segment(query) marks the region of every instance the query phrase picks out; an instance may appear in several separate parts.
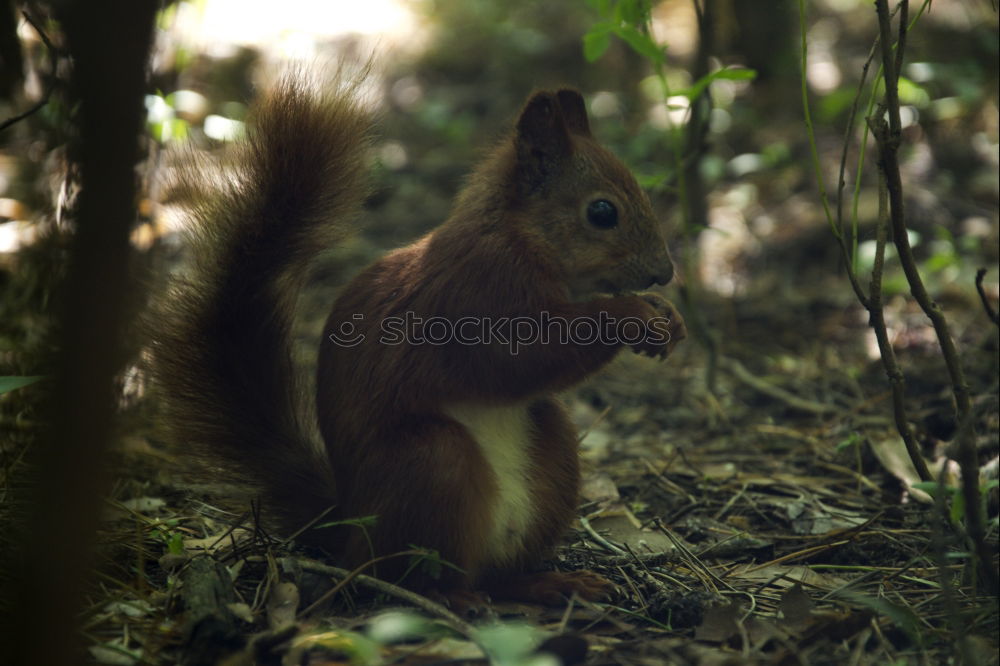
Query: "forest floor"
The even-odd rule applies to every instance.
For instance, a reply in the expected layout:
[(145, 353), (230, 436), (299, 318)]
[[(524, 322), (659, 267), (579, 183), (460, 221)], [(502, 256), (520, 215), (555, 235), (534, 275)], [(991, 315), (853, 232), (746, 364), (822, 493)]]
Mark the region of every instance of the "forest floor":
[[(119, 481), (109, 507), (105, 572), (84, 622), (94, 658), (103, 663), (309, 663), (485, 663), (484, 651), (497, 664), (548, 664), (540, 654), (558, 655), (564, 664), (778, 664), (997, 663), (998, 600), (978, 590), (960, 527), (930, 496), (910, 486), (918, 481), (892, 423), (888, 387), (879, 362), (866, 354), (864, 313), (846, 298), (812, 299), (808, 314), (764, 299), (737, 309), (707, 297), (702, 307), (719, 326), (720, 357), (714, 393), (706, 388), (706, 349), (692, 338), (663, 363), (628, 354), (565, 398), (581, 431), (585, 476), (579, 520), (550, 566), (563, 570), (586, 568), (603, 574), (618, 587), (609, 603), (588, 603), (575, 598), (556, 608), (497, 602), (485, 617), (459, 618), (434, 602), (359, 576), (348, 583), (317, 554), (297, 549), (256, 526), (251, 506), (234, 504), (217, 483), (191, 483), (183, 456), (149, 431), (148, 405), (137, 404), (138, 429), (125, 439)], [(926, 457), (936, 472), (949, 437), (950, 399), (945, 370), (928, 339), (913, 332), (915, 343), (900, 352), (912, 378), (910, 395)], [(995, 476), (997, 446), (996, 331), (970, 303), (957, 317), (971, 382), (977, 388), (977, 429), (982, 459)], [(311, 290), (303, 309), (321, 312), (331, 293), (322, 287)], [(996, 488), (989, 498), (990, 540), (996, 546)], [(906, 310), (899, 316), (921, 328), (918, 312)], [(957, 470), (947, 468), (944, 479), (955, 486)]]

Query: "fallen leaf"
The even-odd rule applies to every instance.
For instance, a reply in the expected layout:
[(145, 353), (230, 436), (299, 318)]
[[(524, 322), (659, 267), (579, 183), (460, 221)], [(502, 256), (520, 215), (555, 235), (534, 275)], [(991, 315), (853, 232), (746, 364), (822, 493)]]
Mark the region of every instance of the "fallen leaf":
[(871, 450), (885, 470), (904, 483), (913, 498), (924, 503), (932, 503), (932, 497), (924, 491), (911, 487), (921, 481), (921, 480), (906, 450), (905, 445), (898, 437), (870, 441)]
[(784, 618), (786, 626), (795, 631), (799, 631), (810, 623), (814, 605), (812, 601), (804, 591), (800, 583), (796, 583), (784, 592), (779, 602), (778, 608)]
[(708, 609), (705, 613), (703, 621), (695, 630), (695, 639), (712, 642), (725, 642), (735, 636), (739, 635), (738, 623), (743, 615), (743, 610), (737, 603), (733, 602), (725, 606), (719, 606)]

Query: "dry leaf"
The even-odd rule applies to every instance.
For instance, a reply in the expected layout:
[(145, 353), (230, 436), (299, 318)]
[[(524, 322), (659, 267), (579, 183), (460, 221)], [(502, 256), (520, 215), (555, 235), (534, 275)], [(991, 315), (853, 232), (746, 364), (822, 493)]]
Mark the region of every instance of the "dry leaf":
[(744, 611), (737, 603), (733, 602), (725, 606), (720, 606), (708, 609), (701, 624), (695, 631), (695, 639), (712, 642), (724, 642), (740, 634), (738, 624), (742, 617)]
[(805, 593), (801, 584), (797, 583), (783, 593), (778, 608), (784, 618), (786, 626), (796, 632), (810, 624), (814, 605), (812, 601)]

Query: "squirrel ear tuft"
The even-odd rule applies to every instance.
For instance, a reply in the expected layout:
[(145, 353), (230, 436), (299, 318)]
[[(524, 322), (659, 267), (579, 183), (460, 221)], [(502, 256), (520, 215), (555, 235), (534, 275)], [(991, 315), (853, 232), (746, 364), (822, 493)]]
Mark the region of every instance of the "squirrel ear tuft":
[(545, 179), (558, 169), (559, 164), (572, 153), (572, 146), (566, 121), (562, 113), (557, 95), (549, 92), (538, 92), (531, 96), (523, 109), (516, 126), (516, 143), (519, 177), (529, 191), (536, 189), (542, 185)]
[(572, 133), (589, 137), (591, 133), (584, 99), (578, 91), (573, 89), (561, 89), (556, 93), (559, 104), (567, 127)]

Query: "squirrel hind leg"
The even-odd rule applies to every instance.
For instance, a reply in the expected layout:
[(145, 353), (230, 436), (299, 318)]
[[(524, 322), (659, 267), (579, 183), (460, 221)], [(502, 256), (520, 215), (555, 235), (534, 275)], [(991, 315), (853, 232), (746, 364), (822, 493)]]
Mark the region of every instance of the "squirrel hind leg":
[[(492, 503), (496, 487), (489, 468), (475, 442), (459, 424), (442, 417), (426, 416), (394, 434), (392, 442), (372, 442), (365, 445), (366, 453), (351, 470), (352, 480), (342, 496), (344, 515), (375, 516), (374, 527), (353, 528), (346, 544), (345, 559), (354, 567), (372, 559), (419, 548), (436, 551), (442, 562), (427, 561), (413, 566), (413, 556), (390, 557), (374, 565), (374, 575), (387, 580), (397, 580), (405, 574), (404, 586), (416, 589), (468, 589), (488, 560), (489, 533), (492, 528)], [(377, 450), (383, 455), (372, 455)]]

